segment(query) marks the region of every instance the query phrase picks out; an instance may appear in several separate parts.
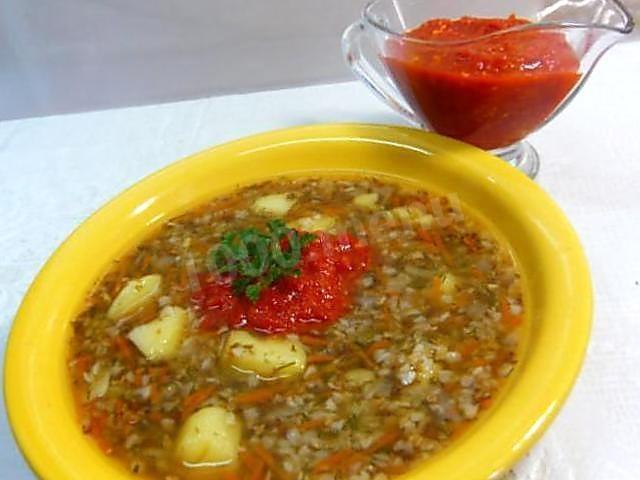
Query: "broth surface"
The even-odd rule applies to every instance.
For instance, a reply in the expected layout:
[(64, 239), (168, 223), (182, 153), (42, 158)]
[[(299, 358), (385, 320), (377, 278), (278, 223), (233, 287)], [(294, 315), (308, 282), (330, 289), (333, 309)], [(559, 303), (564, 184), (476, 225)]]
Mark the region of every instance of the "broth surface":
[[(69, 367), (83, 431), (131, 471), (150, 478), (166, 480), (191, 479), (269, 480), (320, 479), (384, 480), (407, 471), (413, 463), (433, 455), (465, 431), (491, 403), (516, 364), (516, 352), (524, 314), (520, 278), (510, 253), (454, 200), (372, 178), (313, 178), (275, 180), (243, 188), (167, 223), (161, 231), (114, 264), (87, 300), (87, 308), (74, 322)], [(281, 220), (297, 232), (313, 232), (293, 272), (264, 287), (257, 302), (242, 296), (211, 263), (211, 254), (229, 233), (254, 228), (263, 233), (274, 219)], [(318, 256), (333, 268), (334, 281), (321, 282)], [(267, 311), (260, 305), (276, 302), (279, 309)], [(279, 322), (284, 314), (296, 321)], [(255, 309), (255, 322), (245, 312)]]

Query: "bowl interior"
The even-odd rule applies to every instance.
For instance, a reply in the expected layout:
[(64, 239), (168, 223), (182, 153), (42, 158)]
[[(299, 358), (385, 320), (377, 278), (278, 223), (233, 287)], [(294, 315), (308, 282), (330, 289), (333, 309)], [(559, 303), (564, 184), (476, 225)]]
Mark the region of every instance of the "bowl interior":
[(20, 447), (37, 474), (45, 479), (120, 480), (137, 478), (99, 451), (92, 441), (80, 433), (65, 364), (72, 320), (82, 307), (85, 297), (113, 260), (127, 251), (166, 221), (211, 198), (240, 186), (280, 175), (296, 175), (350, 173), (384, 176), (447, 194), (456, 194), (465, 208), (485, 221), (510, 247), (523, 273), (528, 330), (518, 365), (497, 402), (474, 426), (451, 446), (406, 474), (406, 478), (461, 480), (487, 479), (509, 467), (536, 440), (556, 413), (571, 388), (581, 364), (590, 329), (591, 289), (587, 265), (575, 233), (556, 205), (528, 178), (503, 162), (473, 147), (422, 131), (397, 127), (354, 125), (324, 125), (278, 131), (251, 137), (202, 152), (152, 175), (114, 199), (80, 226), (49, 260), (26, 295), (11, 332), (5, 366), (5, 395), (10, 421)]

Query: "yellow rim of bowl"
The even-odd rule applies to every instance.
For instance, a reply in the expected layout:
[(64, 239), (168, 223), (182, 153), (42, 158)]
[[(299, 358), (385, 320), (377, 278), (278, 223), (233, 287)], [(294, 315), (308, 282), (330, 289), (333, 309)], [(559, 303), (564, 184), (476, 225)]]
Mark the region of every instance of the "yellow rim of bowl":
[(515, 169), (483, 151), (457, 141), (415, 129), (382, 125), (335, 124), (292, 128), (252, 136), (207, 150), (175, 163), (137, 183), (92, 215), (58, 248), (35, 279), (23, 301), (12, 327), (5, 358), (5, 398), (10, 423), (20, 448), (36, 473), (45, 479), (110, 480), (137, 478), (100, 452), (93, 442), (82, 434), (74, 412), (66, 366), (67, 344), (71, 321), (82, 306), (86, 294), (112, 261), (170, 218), (227, 190), (274, 176), (346, 172), (389, 177), (460, 196), (462, 202), (486, 220), (508, 242), (523, 272), (527, 304), (528, 339), (521, 361), (498, 403), (468, 432), (430, 460), (420, 463), (405, 475), (405, 479), (487, 480), (509, 468), (538, 438), (557, 413), (577, 377), (588, 341), (592, 314), (592, 295), (588, 266), (577, 237), (564, 215), (543, 190)]

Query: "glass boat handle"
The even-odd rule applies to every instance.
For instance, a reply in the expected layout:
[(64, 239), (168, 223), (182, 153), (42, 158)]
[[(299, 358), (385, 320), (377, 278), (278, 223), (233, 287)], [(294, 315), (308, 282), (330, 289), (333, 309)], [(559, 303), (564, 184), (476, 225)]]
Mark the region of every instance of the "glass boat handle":
[[(347, 63), (356, 76), (368, 86), (376, 95), (397, 112), (414, 123), (422, 126), (422, 121), (402, 99), (402, 97), (389, 77), (381, 60), (376, 57), (373, 61), (365, 52), (365, 41), (371, 41), (365, 30), (365, 26), (360, 20), (347, 27), (342, 38), (342, 48)], [(377, 51), (374, 45), (373, 51)]]

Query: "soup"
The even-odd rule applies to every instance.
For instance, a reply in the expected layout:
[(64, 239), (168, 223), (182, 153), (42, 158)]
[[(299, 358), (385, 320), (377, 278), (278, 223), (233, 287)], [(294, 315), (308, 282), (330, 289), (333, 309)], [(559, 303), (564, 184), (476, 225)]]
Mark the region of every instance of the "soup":
[(87, 307), (74, 322), (69, 367), (82, 430), (132, 473), (161, 480), (194, 479), (289, 480), (306, 478), (380, 480), (406, 472), (415, 462), (428, 458), (462, 434), (491, 404), (514, 367), (523, 316), (521, 282), (513, 258), (488, 229), (464, 211), (454, 197), (446, 197), (373, 178), (284, 178), (246, 187), (167, 222), (160, 231), (113, 264), (87, 300)]

